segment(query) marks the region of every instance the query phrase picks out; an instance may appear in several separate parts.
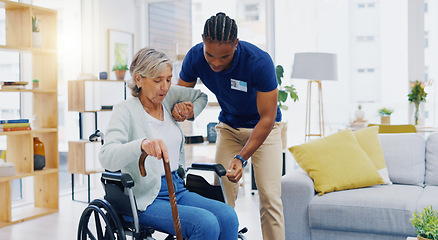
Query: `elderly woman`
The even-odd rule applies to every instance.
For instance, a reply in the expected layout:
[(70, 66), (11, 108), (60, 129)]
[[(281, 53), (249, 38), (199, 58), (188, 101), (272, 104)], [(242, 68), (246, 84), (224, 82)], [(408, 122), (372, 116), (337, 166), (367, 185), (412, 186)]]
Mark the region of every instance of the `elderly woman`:
[[(185, 168), (184, 145), (184, 136), (181, 128), (176, 121), (183, 121), (198, 116), (207, 103), (207, 95), (198, 90), (177, 86), (171, 86), (172, 68), (170, 59), (163, 53), (151, 48), (144, 48), (136, 53), (130, 67), (131, 80), (126, 83), (132, 91), (133, 98), (127, 99), (114, 107), (105, 138), (105, 143), (101, 149), (99, 157), (102, 166), (109, 170), (120, 170), (131, 175), (135, 183), (133, 190), (137, 203), (140, 224), (150, 226), (158, 230), (174, 234), (174, 229), (168, 193), (162, 159), (169, 162), (171, 168), (183, 237), (189, 239), (237, 239), (238, 229), (238, 222), (236, 212), (225, 203), (209, 199), (188, 191), (184, 186), (184, 181), (177, 173), (178, 168)], [(139, 158), (144, 151), (148, 156), (144, 163), (147, 175), (142, 177), (139, 170)]]

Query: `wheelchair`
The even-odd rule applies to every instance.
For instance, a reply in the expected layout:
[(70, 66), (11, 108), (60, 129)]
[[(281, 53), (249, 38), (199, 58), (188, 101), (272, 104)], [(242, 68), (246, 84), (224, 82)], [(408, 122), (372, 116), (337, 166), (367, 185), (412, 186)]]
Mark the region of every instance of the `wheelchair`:
[[(105, 193), (104, 199), (95, 199), (86, 207), (81, 216), (78, 227), (77, 240), (91, 239), (96, 240), (124, 240), (128, 238), (136, 240), (155, 240), (152, 235), (156, 231), (152, 228), (147, 226), (140, 226), (138, 218), (136, 202), (132, 190), (134, 183), (130, 175), (126, 173), (106, 171), (102, 173), (101, 180)], [(190, 191), (194, 192), (206, 197), (227, 203), (222, 184), (221, 177), (225, 175), (226, 171), (222, 165), (218, 164), (210, 164), (194, 163), (187, 169), (186, 180), (186, 188)], [(200, 175), (190, 173), (192, 170), (196, 170), (214, 172), (218, 185), (212, 185)], [(238, 232), (238, 239), (245, 240), (246, 238), (242, 235), (249, 230), (245, 227)], [(174, 236), (169, 234), (164, 240), (176, 239)], [(125, 217), (130, 217), (134, 221), (124, 221)]]

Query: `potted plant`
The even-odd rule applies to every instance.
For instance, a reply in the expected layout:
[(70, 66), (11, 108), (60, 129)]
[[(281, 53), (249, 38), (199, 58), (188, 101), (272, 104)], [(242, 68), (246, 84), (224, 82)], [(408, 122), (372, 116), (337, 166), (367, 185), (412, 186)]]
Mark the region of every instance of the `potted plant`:
[(416, 80), (415, 82), (411, 82), (410, 84), (411, 88), (411, 92), (408, 95), (408, 100), (415, 105), (414, 120), (414, 124), (418, 126), (420, 103), (425, 102), (426, 102), (426, 98), (427, 94), (425, 91), (425, 87), (426, 85), (424, 82)]
[(378, 108), (378, 113), (381, 118), (381, 124), (390, 124), (390, 116), (393, 112), (393, 110), (388, 108), (384, 108), (386, 107), (379, 109)]
[(37, 48), (41, 48), (42, 46), (42, 36), (40, 32), (39, 31), (39, 21), (36, 16), (32, 16), (32, 47)]
[[(284, 81), (283, 83), (282, 79), (284, 76), (284, 70), (282, 66), (277, 64), (276, 69), (276, 75), (279, 87), (278, 92), (278, 105), (280, 109), (287, 110), (288, 106), (284, 105), (284, 104), (287, 100), (289, 96), (295, 102), (299, 99), (298, 96), (297, 92), (293, 85), (293, 84), (288, 85), (284, 86)], [(282, 147), (283, 149), (287, 148), (287, 122), (282, 121), (282, 126), (281, 136), (282, 140)]]
[(417, 237), (420, 240), (430, 239), (431, 240), (438, 240), (438, 212), (435, 210), (433, 210), (432, 206), (423, 209), (423, 211), (419, 213), (414, 212), (413, 216), (411, 217), (410, 221), (415, 228), (416, 229)]
[(356, 110), (354, 114), (355, 116), (355, 121), (363, 121), (364, 119), (365, 113), (362, 109), (362, 106), (360, 105), (358, 105), (358, 109)]
[(127, 65), (125, 64), (117, 63), (119, 64), (114, 65), (112, 69), (113, 72), (114, 70), (117, 80), (124, 80), (125, 74), (128, 69)]

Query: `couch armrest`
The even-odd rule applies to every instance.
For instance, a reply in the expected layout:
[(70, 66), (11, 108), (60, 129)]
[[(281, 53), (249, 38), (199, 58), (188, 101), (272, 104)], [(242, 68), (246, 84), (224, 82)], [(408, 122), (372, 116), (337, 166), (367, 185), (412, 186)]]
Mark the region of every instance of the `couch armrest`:
[(310, 239), (309, 217), (308, 210), (308, 206), (315, 194), (314, 185), (313, 181), (306, 172), (301, 169), (299, 169), (289, 173), (282, 177), (282, 181), (281, 185), (282, 189), (282, 199), (284, 212), (286, 235), (286, 239)]

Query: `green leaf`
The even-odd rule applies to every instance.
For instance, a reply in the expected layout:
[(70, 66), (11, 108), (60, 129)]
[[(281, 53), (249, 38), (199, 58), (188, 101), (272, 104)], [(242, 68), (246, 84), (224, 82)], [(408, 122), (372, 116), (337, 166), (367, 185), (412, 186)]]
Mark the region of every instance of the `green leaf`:
[(286, 106), (281, 104), (280, 103), (279, 108), (284, 110), (288, 110), (288, 106)]
[(283, 78), (284, 77), (283, 72), (284, 74), (284, 70), (282, 66), (281, 65), (277, 65), (275, 71), (276, 71), (276, 75), (277, 79), (279, 85), (281, 86), (282, 82), (281, 78)]
[(280, 102), (284, 102), (286, 101), (288, 96), (287, 92), (283, 90), (279, 90), (278, 95), (278, 101)]

